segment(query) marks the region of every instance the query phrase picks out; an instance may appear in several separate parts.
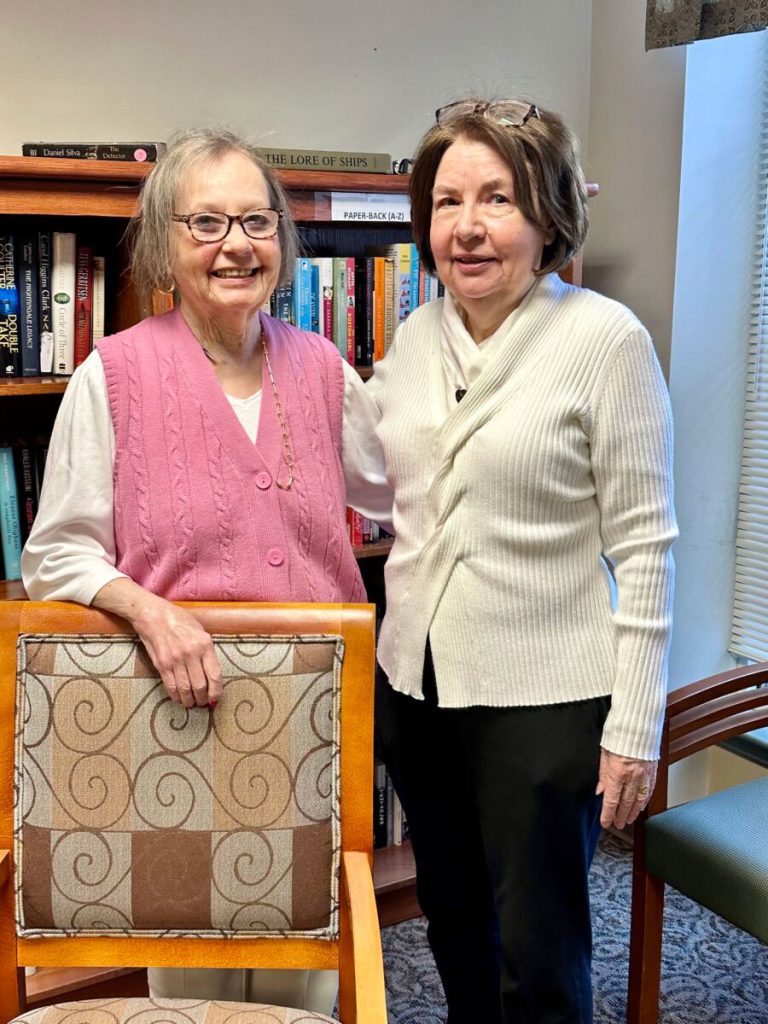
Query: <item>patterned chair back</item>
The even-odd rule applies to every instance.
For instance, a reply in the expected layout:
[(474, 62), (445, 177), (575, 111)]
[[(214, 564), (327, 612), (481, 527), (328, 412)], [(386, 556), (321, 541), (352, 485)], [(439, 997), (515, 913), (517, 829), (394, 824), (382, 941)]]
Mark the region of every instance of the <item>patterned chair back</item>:
[[(156, 940), (199, 941), (215, 955), (198, 954), (202, 964), (214, 966), (223, 943), (243, 956), (219, 954), (221, 962), (249, 961), (243, 949), (253, 940), (286, 939), (294, 952), (317, 943), (322, 951), (304, 966), (337, 966), (340, 931), (339, 877), (343, 849), (370, 851), (373, 618), (371, 606), (190, 606), (212, 634), (223, 675), (223, 697), (215, 709), (186, 709), (170, 702), (142, 646), (119, 619), (76, 606), (32, 603), (0, 608), (1, 658), (7, 654), (9, 631), (16, 634), (13, 818), (14, 904), (20, 963), (47, 963), (46, 940), (60, 949), (78, 938), (114, 944), (123, 940), (152, 939), (153, 963), (179, 962), (174, 948), (166, 957)], [(1, 846), (9, 848), (11, 802), (3, 806)], [(0, 726), (9, 724), (10, 680), (5, 676)], [(279, 954), (282, 966), (299, 966), (294, 957)]]

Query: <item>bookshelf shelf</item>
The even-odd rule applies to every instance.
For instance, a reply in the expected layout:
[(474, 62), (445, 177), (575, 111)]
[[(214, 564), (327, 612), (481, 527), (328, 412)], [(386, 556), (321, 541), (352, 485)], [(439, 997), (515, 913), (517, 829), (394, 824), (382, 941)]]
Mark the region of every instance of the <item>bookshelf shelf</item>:
[(358, 560), (370, 558), (383, 557), (387, 555), (392, 548), (393, 538), (387, 538), (375, 542), (353, 547), (355, 556)]
[(8, 378), (0, 379), (0, 398), (12, 396), (31, 396), (49, 394), (63, 394), (69, 381), (69, 377), (41, 376), (43, 377), (19, 378)]
[[(128, 218), (134, 213), (140, 185), (152, 169), (153, 164), (0, 156), (0, 215), (78, 216)], [(330, 191), (354, 192), (405, 193), (408, 187), (408, 176), (310, 171), (277, 171), (277, 176), (288, 193), (294, 218), (303, 222), (330, 220)]]

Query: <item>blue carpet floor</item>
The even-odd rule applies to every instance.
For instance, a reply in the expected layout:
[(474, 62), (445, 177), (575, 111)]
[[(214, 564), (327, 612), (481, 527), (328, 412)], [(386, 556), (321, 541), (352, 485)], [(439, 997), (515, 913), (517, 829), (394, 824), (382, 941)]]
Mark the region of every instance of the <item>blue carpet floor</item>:
[[(660, 1024), (768, 1024), (768, 948), (669, 888), (666, 905)], [(593, 974), (596, 1024), (624, 1024), (628, 955), (631, 851), (614, 837), (604, 836), (592, 869), (592, 906), (594, 941)], [(445, 1019), (445, 1005), (440, 984), (428, 946), (423, 918), (386, 928), (382, 933), (390, 1024), (441, 1024)]]

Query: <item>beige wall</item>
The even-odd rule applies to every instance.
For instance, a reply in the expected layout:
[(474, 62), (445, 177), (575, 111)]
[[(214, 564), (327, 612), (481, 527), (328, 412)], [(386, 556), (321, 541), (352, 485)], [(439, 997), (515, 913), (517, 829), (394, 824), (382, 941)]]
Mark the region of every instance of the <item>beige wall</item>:
[(1, 21), (6, 97), (0, 129), (0, 153), (19, 153), (22, 141), (166, 139), (179, 126), (226, 122), (239, 131), (258, 134), (274, 146), (383, 151), (399, 157), (409, 156), (437, 106), (469, 91), (505, 95), (522, 93), (562, 111), (579, 134), (586, 137), (588, 124), (591, 0), (425, 0), (389, 0), (385, 3), (305, 0), (54, 0), (3, 0)]
[(591, 203), (592, 225), (585, 252), (584, 283), (627, 304), (651, 331), (665, 373), (670, 363), (685, 72), (686, 47), (644, 52), (645, 4), (634, 0), (593, 0), (590, 127), (586, 167), (589, 178), (601, 184), (601, 195)]

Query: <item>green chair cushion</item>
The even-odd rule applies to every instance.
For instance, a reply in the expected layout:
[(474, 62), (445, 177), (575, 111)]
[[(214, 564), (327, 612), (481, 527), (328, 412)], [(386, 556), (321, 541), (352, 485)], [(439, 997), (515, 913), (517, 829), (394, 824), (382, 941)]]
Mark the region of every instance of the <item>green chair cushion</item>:
[(14, 1018), (9, 1024), (96, 1024), (169, 1024), (309, 1024), (314, 1021), (323, 1024), (338, 1024), (332, 1018), (306, 1010), (298, 1010), (285, 1007), (191, 999), (112, 998), (64, 1003), (28, 1011)]
[(662, 878), (676, 889), (762, 941), (768, 943), (768, 776), (670, 809), (647, 820), (645, 826), (647, 867), (651, 874)]

